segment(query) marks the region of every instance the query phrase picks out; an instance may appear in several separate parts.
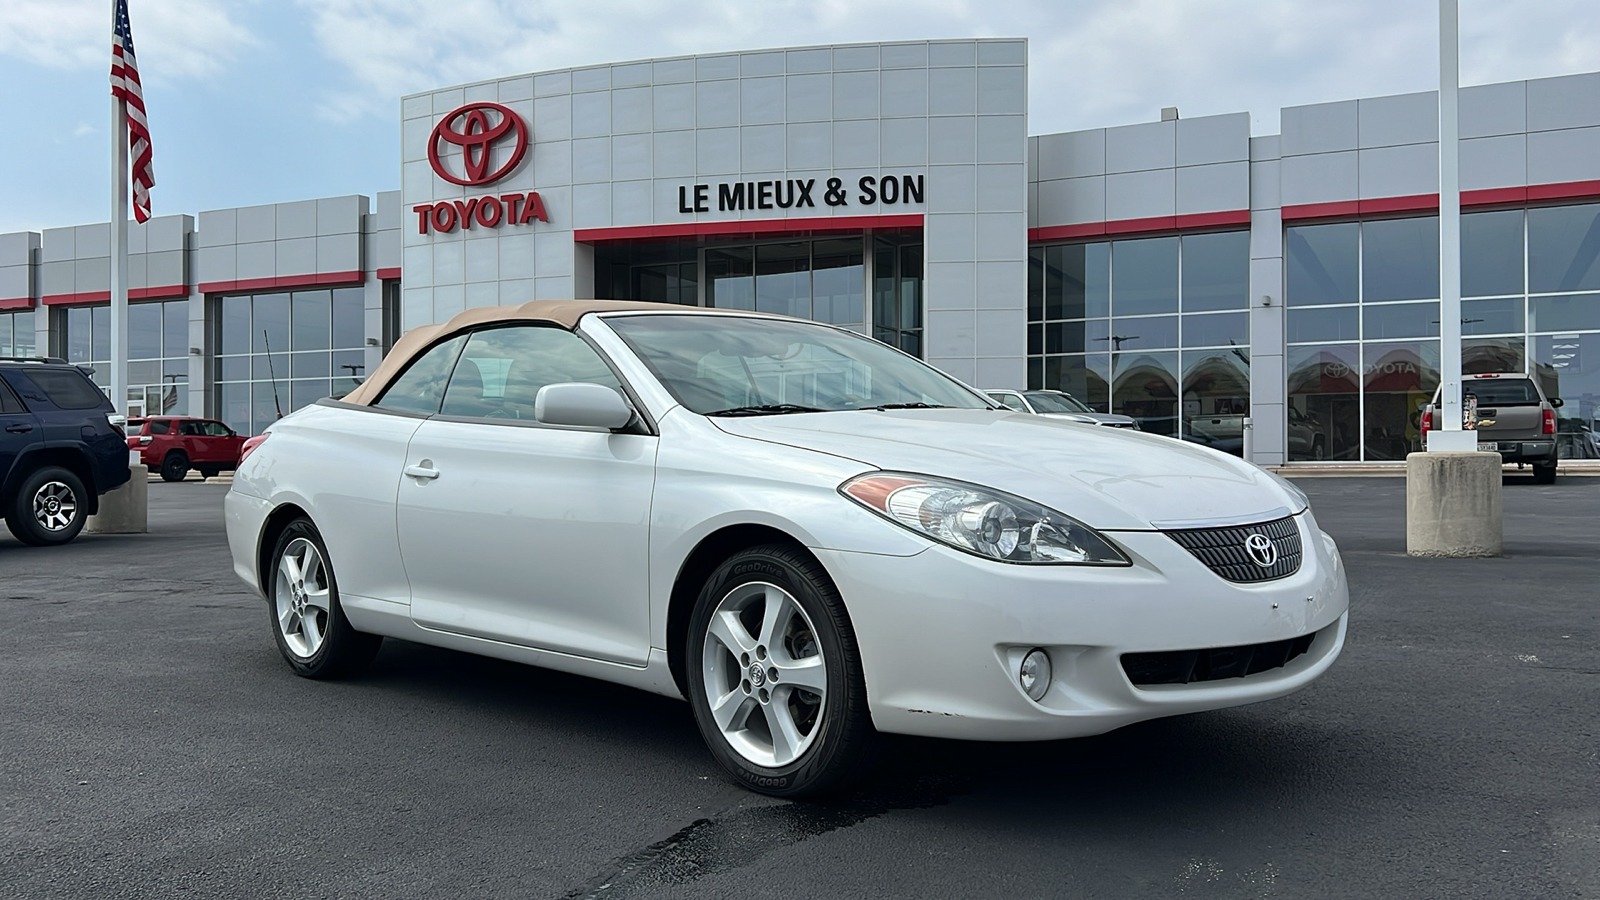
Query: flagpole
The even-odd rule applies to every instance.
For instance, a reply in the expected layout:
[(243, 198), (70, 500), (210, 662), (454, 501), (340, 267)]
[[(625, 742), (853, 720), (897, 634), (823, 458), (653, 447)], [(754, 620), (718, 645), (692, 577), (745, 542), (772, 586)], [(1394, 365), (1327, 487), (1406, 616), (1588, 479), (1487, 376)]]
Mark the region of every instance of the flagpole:
[[(128, 346), (127, 333), (128, 311), (128, 241), (129, 163), (126, 101), (113, 95), (111, 107), (111, 200), (110, 231), (111, 241), (110, 322), (111, 356), (110, 395), (116, 415), (128, 414)], [(118, 12), (116, 0), (111, 0), (112, 22), (116, 23)]]
[(1428, 434), (1426, 450), (1476, 451), (1476, 432), (1463, 430), (1460, 271), (1460, 215), (1458, 103), (1459, 67), (1458, 0), (1439, 0), (1439, 228), (1441, 310), (1440, 319), (1440, 390), (1439, 420)]

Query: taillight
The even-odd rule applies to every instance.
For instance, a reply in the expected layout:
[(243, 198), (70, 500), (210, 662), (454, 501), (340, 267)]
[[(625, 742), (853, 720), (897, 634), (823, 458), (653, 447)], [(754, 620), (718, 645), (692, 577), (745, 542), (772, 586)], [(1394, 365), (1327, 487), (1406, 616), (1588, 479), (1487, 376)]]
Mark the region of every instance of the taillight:
[(1542, 427), (1542, 433), (1548, 435), (1554, 435), (1556, 432), (1556, 420), (1554, 411), (1550, 409), (1543, 410)]
[(242, 445), (239, 463), (242, 464), (254, 450), (267, 440), (270, 435), (270, 431), (247, 439)]
[(1423, 436), (1426, 436), (1433, 427), (1433, 412), (1429, 410), (1423, 412), (1420, 422), (1420, 429)]

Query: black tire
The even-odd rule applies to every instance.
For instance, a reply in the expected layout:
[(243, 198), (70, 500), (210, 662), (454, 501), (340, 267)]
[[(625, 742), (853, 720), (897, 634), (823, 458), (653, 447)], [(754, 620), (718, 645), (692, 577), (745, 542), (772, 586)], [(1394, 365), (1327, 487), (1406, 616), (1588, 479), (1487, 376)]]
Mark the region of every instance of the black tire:
[[(719, 565), (702, 588), (691, 619), (686, 655), (690, 703), (697, 723), (711, 753), (736, 782), (756, 792), (781, 797), (813, 796), (843, 789), (864, 775), (874, 762), (878, 736), (871, 723), (858, 645), (841, 597), (825, 571), (812, 558), (796, 548), (782, 545), (767, 545), (744, 550)], [(752, 762), (734, 748), (715, 721), (708, 695), (704, 659), (710, 621), (720, 602), (751, 583), (767, 583), (785, 590), (809, 619), (813, 637), (822, 654), (826, 696), (803, 736), (811, 743), (788, 765), (769, 767)]]
[(1547, 465), (1537, 465), (1533, 466), (1534, 483), (1540, 485), (1551, 485), (1556, 483), (1557, 473), (1557, 464), (1551, 463)]
[(219, 469), (215, 467), (200, 466), (198, 469), (203, 478), (209, 478), (216, 477), (219, 473)]
[[(61, 545), (71, 541), (81, 532), (88, 516), (89, 495), (81, 479), (68, 469), (51, 466), (40, 469), (21, 481), (6, 515), (6, 526), (18, 540), (28, 545), (45, 546)], [(35, 509), (35, 498), (47, 505), (40, 510)], [(39, 520), (41, 510), (51, 524)], [(64, 516), (65, 524), (59, 524)]]
[[(345, 616), (340, 603), (336, 578), (320, 533), (308, 519), (301, 518), (290, 523), (279, 536), (270, 559), (271, 568), (263, 573), (263, 587), (275, 642), (285, 660), (299, 676), (322, 680), (348, 677), (358, 674), (371, 662), (381, 646), (382, 637), (356, 631)], [(285, 552), (302, 540), (310, 543), (320, 555), (325, 576), (328, 603), (326, 612), (317, 615), (321, 640), (311, 653), (304, 655), (290, 643), (294, 638), (287, 634), (280, 613), (279, 592), (288, 582), (281, 569)]]
[(1311, 454), (1311, 458), (1316, 461), (1321, 461), (1325, 459), (1325, 443), (1323, 438), (1319, 436), (1314, 439)]
[(189, 469), (189, 459), (183, 451), (171, 451), (164, 457), (160, 469), (160, 474), (163, 480), (169, 482), (178, 482), (184, 480)]

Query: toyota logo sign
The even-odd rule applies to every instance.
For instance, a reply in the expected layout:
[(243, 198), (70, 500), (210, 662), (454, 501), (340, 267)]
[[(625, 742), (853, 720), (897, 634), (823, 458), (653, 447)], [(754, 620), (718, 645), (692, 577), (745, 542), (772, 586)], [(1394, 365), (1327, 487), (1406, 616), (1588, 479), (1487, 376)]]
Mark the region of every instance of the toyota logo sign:
[(1276, 546), (1266, 535), (1259, 533), (1254, 533), (1245, 538), (1245, 549), (1254, 563), (1263, 568), (1270, 568), (1275, 564), (1278, 558), (1278, 552)]
[[(526, 151), (529, 141), (529, 133), (525, 122), (506, 106), (490, 102), (473, 102), (460, 107), (449, 113), (434, 127), (428, 141), (428, 156), (431, 166), (439, 177), (456, 185), (473, 186), (489, 184), (507, 175), (518, 165)], [(442, 141), (461, 147), (463, 174), (459, 176), (448, 168), (441, 157)], [(492, 150), (503, 140), (513, 141), (509, 155), (502, 164), (493, 170), (489, 170)]]

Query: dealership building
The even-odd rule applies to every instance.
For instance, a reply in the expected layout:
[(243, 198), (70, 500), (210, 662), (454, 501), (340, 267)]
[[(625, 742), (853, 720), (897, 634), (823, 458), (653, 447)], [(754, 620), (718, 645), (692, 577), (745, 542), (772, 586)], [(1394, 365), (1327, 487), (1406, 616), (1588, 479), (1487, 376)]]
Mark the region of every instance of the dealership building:
[[(1168, 109), (1154, 122), (1033, 136), (1027, 122), (1029, 83), (1026, 40), (985, 39), (808, 47), (639, 61), (506, 77), (402, 98), (399, 190), (167, 216), (130, 228), (130, 402), (138, 411), (217, 416), (243, 432), (259, 432), (283, 413), (358, 384), (400, 332), (474, 307), (567, 297), (631, 299), (792, 314), (851, 328), (898, 347), (979, 388), (1062, 388), (1098, 409), (1137, 417), (1144, 428), (1243, 453), (1242, 417), (1251, 417), (1250, 455), (1258, 463), (1395, 461), (1419, 447), (1418, 410), (1439, 384), (1438, 158), (1436, 96), (1429, 92), (1283, 108), (1281, 134), (1251, 137), (1249, 113), (1185, 118)], [(1531, 371), (1558, 397), (1564, 457), (1600, 455), (1600, 73), (1464, 88), (1460, 94), (1463, 360), (1468, 372)], [(102, 223), (0, 235), (0, 355), (49, 354), (109, 370), (109, 225)]]

